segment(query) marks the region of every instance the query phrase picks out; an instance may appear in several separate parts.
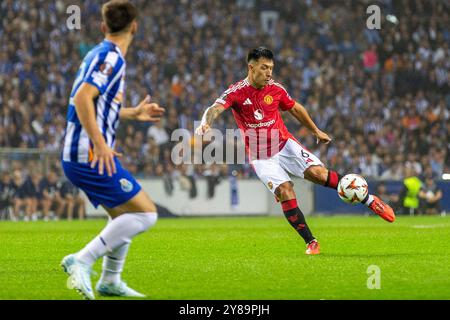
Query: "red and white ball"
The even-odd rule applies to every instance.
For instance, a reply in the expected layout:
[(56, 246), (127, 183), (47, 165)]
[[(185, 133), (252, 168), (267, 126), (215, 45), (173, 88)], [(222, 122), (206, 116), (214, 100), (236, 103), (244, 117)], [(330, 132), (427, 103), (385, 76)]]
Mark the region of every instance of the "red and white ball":
[(355, 174), (348, 174), (343, 177), (339, 182), (337, 190), (339, 196), (344, 202), (354, 204), (359, 203), (364, 200), (368, 193), (368, 185), (366, 181), (362, 176)]

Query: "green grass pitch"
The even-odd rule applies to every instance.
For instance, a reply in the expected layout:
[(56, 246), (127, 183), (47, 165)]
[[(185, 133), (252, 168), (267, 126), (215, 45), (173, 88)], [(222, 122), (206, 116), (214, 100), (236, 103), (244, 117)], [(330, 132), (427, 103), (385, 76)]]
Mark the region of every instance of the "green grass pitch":
[[(321, 244), (322, 254), (318, 256), (305, 256), (305, 244), (282, 216), (274, 217), (192, 218), (160, 219), (154, 228), (134, 239), (122, 276), (131, 287), (148, 295), (149, 299), (163, 300), (170, 299), (248, 299), (252, 300), (273, 299), (277, 300), (294, 299), (450, 299), (450, 217), (398, 217), (396, 223), (390, 224), (375, 216), (308, 217), (308, 223)], [(101, 230), (107, 220), (93, 220), (68, 222), (0, 223), (0, 299), (81, 299), (76, 292), (66, 288), (66, 276), (58, 265), (65, 255), (77, 251)], [(367, 282), (372, 273), (367, 273), (370, 265), (378, 265), (380, 272), (380, 289), (368, 289)], [(94, 269), (100, 273), (101, 262), (97, 261)], [(93, 278), (93, 286), (98, 279), (99, 275)]]

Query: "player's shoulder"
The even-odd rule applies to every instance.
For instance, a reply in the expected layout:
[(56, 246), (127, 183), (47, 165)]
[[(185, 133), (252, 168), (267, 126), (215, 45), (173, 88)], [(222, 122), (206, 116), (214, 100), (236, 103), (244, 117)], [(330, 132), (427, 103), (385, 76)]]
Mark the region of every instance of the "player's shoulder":
[(122, 55), (116, 46), (104, 41), (95, 46), (94, 48), (90, 50), (88, 54), (86, 55), (85, 60), (90, 63), (88, 64), (100, 62), (108, 63), (113, 66), (119, 63), (126, 63)]
[(240, 91), (250, 86), (250, 84), (247, 78), (242, 80), (241, 80), (229, 86), (225, 93), (229, 93), (236, 92)]
[(287, 92), (287, 91), (283, 85), (281, 83), (277, 82), (273, 79), (271, 79), (267, 85), (266, 87), (269, 89), (274, 90), (279, 90)]

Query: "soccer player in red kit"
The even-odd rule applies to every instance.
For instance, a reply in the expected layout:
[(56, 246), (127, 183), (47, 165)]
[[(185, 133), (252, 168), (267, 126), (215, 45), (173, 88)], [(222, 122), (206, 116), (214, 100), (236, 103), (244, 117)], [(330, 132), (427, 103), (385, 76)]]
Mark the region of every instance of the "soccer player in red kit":
[[(250, 162), (259, 178), (280, 202), (284, 213), (289, 222), (305, 241), (307, 245), (306, 254), (320, 254), (319, 244), (311, 232), (297, 203), (296, 196), (289, 174), (303, 178), (317, 184), (336, 189), (342, 176), (336, 172), (326, 168), (318, 158), (299, 143), (288, 131), (281, 117), (280, 111), (289, 111), (299, 122), (307, 127), (316, 137), (318, 142), (327, 144), (331, 141), (330, 137), (316, 126), (304, 106), (292, 99), (282, 85), (271, 79), (274, 66), (274, 55), (268, 48), (260, 47), (250, 51), (247, 56), (248, 70), (247, 78), (231, 86), (205, 111), (201, 123), (196, 130), (196, 134), (202, 135), (210, 129), (214, 120), (227, 109), (231, 108), (237, 124), (244, 136), (246, 149), (249, 155)], [(377, 197), (369, 194), (362, 202), (376, 214), (387, 221), (392, 222), (396, 219), (392, 209)]]

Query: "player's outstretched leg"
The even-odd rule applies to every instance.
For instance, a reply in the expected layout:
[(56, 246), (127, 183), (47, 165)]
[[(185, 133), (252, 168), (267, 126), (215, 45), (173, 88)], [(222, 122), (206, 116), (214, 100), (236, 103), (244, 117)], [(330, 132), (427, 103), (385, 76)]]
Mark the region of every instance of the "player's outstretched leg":
[(147, 230), (155, 224), (157, 219), (156, 207), (146, 194), (141, 190), (138, 194), (126, 203), (117, 207), (112, 209), (106, 208), (112, 219), (97, 237), (96, 237), (81, 250), (77, 253), (64, 258), (61, 264), (64, 269), (70, 276), (68, 284), (69, 288), (75, 289), (87, 299), (95, 299), (92, 289), (90, 275), (92, 267), (96, 260), (107, 255), (104, 265), (104, 273), (96, 287), (100, 295), (107, 296), (142, 297), (143, 295), (130, 288), (120, 279), (120, 275), (131, 240), (137, 235)]
[(276, 190), (275, 193), (277, 197), (280, 201), (285, 216), (291, 225), (299, 234), (304, 240), (307, 245), (306, 254), (314, 255), (320, 253), (320, 249), (318, 241), (315, 239), (306, 222), (305, 217), (301, 210), (299, 208), (297, 203), (296, 196), (290, 181), (282, 183)]
[[(310, 181), (330, 188), (337, 189), (338, 184), (343, 176), (339, 174), (335, 171), (329, 170), (324, 167), (320, 166), (311, 166), (305, 171), (304, 175), (306, 179)], [(371, 211), (378, 215), (385, 220), (389, 222), (395, 221), (395, 214), (392, 208), (375, 195), (368, 194), (367, 196), (361, 203), (365, 204)]]

